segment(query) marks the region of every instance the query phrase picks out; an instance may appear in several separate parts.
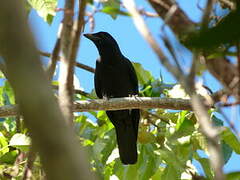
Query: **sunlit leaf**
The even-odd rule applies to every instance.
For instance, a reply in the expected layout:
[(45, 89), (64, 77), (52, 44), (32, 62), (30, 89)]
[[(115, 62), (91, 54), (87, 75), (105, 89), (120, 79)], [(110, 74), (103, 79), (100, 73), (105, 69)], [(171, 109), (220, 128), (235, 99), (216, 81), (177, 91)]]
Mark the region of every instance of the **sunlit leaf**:
[(162, 180), (179, 179), (180, 179), (180, 175), (174, 166), (175, 165), (170, 165), (170, 164), (166, 166), (162, 174), (161, 179)]
[(15, 99), (14, 92), (8, 81), (5, 81), (4, 84), (3, 90), (3, 94), (5, 102), (4, 101), (5, 105), (14, 104), (15, 104)]
[(9, 146), (11, 146), (19, 149), (26, 152), (27, 150), (28, 152), (31, 142), (30, 138), (24, 134), (23, 134), (18, 133), (14, 135), (11, 139), (9, 143)]
[(7, 138), (5, 138), (3, 134), (0, 132), (0, 156), (8, 152), (9, 150), (8, 145)]
[(103, 11), (105, 11), (105, 13), (109, 14), (113, 19), (117, 19), (116, 18), (120, 11), (120, 1), (118, 0), (105, 0), (100, 3), (102, 3), (104, 8), (103, 7)]
[(18, 154), (18, 150), (14, 150), (9, 152), (8, 152), (4, 154), (4, 155), (0, 157), (0, 163), (2, 163), (13, 164), (15, 161)]
[(155, 136), (150, 132), (142, 130), (140, 130), (138, 134), (138, 141), (143, 144), (150, 143), (155, 141)]
[(226, 179), (229, 180), (239, 180), (240, 178), (240, 172), (232, 172), (227, 174), (226, 175)]
[(151, 144), (147, 144), (143, 145), (140, 146), (141, 152), (138, 163), (137, 162), (138, 170), (138, 174), (139, 180), (142, 180), (149, 179), (157, 170), (158, 169), (161, 162), (160, 156), (155, 153), (155, 152), (157, 149), (156, 145), (152, 143)]
[(162, 178), (164, 168), (163, 167), (159, 167), (159, 168), (156, 172), (151, 178), (151, 180), (157, 180), (161, 179), (161, 176)]
[(104, 7), (101, 11), (101, 12), (111, 15), (112, 18), (115, 19), (116, 19), (117, 15), (131, 16), (130, 15), (130, 14), (126, 12), (119, 9), (120, 8), (109, 7), (111, 6), (108, 6)]
[(181, 86), (181, 85), (178, 84), (176, 85), (170, 90), (168, 92), (169, 97), (174, 98), (190, 99), (189, 98), (189, 97)]
[(209, 164), (209, 159), (205, 158), (201, 158), (198, 154), (195, 154), (195, 158), (201, 165), (205, 173), (206, 177), (210, 180), (214, 179), (213, 178), (213, 171), (211, 169), (210, 162)]
[(55, 16), (56, 12), (55, 10), (57, 6), (57, 0), (28, 0), (28, 1), (32, 8), (34, 8), (37, 12), (39, 16), (43, 18), (43, 20), (49, 23), (50, 24), (51, 24), (54, 16)]
[(224, 127), (226, 128), (222, 131), (221, 136), (225, 143), (229, 145), (237, 154), (240, 154), (240, 143), (236, 136), (233, 133), (228, 127)]
[(132, 63), (135, 69), (139, 83), (142, 85), (143, 85), (153, 80), (153, 78), (152, 74), (148, 71), (144, 69), (140, 63)]

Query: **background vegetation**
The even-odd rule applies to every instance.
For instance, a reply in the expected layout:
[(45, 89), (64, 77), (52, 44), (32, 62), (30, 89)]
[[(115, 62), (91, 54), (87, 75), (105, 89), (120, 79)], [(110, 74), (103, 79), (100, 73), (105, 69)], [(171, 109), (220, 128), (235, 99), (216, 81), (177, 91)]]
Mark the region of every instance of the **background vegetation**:
[[(229, 0), (207, 1), (202, 11), (203, 15), (200, 23), (192, 22), (175, 1), (147, 0), (152, 7), (151, 11), (140, 8), (131, 0), (122, 1), (112, 0), (101, 1), (82, 0), (76, 1), (66, 0), (65, 7), (57, 7), (57, 0), (29, 0), (16, 3), (4, 2), (0, 8), (0, 37), (1, 79), (2, 85), (0, 89), (0, 179), (118, 179), (195, 179), (240, 179), (240, 172), (225, 173), (222, 168), (227, 164), (233, 153), (240, 154), (239, 132), (229, 114), (222, 113), (226, 108), (239, 106), (240, 98), (240, 50), (239, 46), (240, 28), (240, 9), (237, 1)], [(162, 77), (155, 78), (149, 70), (143, 68), (140, 63), (133, 63), (139, 80), (140, 97), (136, 99), (132, 98), (122, 98), (108, 101), (97, 100), (94, 90), (87, 92), (74, 88), (73, 83), (74, 68), (81, 68), (93, 74), (95, 69), (75, 60), (81, 35), (84, 31), (84, 26), (89, 26), (91, 31), (95, 29), (95, 16), (99, 13), (104, 13), (115, 19), (119, 16), (125, 16), (132, 18), (139, 32), (152, 48), (159, 60), (176, 79), (176, 84), (165, 82)], [(139, 158), (137, 164), (128, 166), (123, 166), (120, 161), (116, 145), (115, 132), (104, 110), (114, 109), (141, 108), (141, 121), (139, 126), (138, 143)], [(46, 23), (51, 24), (58, 12), (64, 12), (64, 17), (60, 34), (51, 53), (43, 52), (35, 48), (27, 22), (27, 16), (31, 9), (36, 10)], [(189, 66), (186, 68), (168, 36), (161, 36), (164, 48), (152, 35), (144, 21), (143, 17), (156, 18), (165, 23), (164, 28), (169, 27), (181, 45), (192, 52), (193, 57)], [(222, 87), (217, 92), (212, 92), (198, 81), (207, 71), (221, 83)], [(49, 57), (49, 63), (40, 63), (39, 56)], [(57, 81), (54, 73), (58, 63), (60, 67)], [(216, 8), (222, 11), (227, 11), (220, 16), (216, 14)], [(196, 167), (196, 163), (200, 163), (203, 173)], [(16, 12), (13, 18), (12, 12)], [(83, 77), (77, 77), (81, 81)]]

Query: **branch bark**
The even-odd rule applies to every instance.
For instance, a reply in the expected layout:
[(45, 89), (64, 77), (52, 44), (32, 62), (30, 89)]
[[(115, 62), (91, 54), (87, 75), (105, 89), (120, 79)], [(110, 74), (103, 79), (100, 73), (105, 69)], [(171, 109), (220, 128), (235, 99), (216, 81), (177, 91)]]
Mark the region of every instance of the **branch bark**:
[[(203, 101), (201, 100), (200, 96), (196, 94), (195, 85), (191, 86), (188, 77), (183, 74), (180, 69), (175, 66), (174, 67), (166, 57), (161, 49), (154, 39), (144, 21), (137, 10), (133, 0), (124, 0), (125, 6), (131, 14), (136, 27), (152, 48), (156, 53), (158, 57), (161, 62), (172, 74), (182, 85), (191, 98), (191, 103), (199, 122), (201, 129), (202, 133), (204, 134), (207, 139), (208, 144), (208, 148), (210, 155), (210, 161), (215, 175), (214, 179), (221, 180), (225, 179), (223, 171), (222, 155), (220, 146), (218, 142), (219, 141), (218, 132), (216, 128), (212, 126), (208, 113)], [(171, 1), (165, 1), (165, 2), (157, 0), (153, 0), (151, 1), (160, 4), (164, 8), (168, 9), (170, 12), (170, 6), (166, 3)], [(207, 11), (203, 19), (207, 21), (210, 10), (212, 6), (213, 0), (208, 0), (208, 6)], [(175, 31), (179, 32), (178, 31), (175, 27)], [(193, 68), (195, 66), (193, 61)]]
[[(177, 110), (192, 110), (191, 106), (190, 101), (186, 99), (164, 98), (152, 97), (154, 98), (146, 97), (125, 97), (123, 98), (113, 98), (108, 100), (96, 99), (91, 100), (77, 101), (74, 106), (74, 112), (83, 112), (103, 110), (109, 110), (128, 109), (150, 109), (159, 108)], [(18, 105), (8, 105), (0, 107), (0, 117), (4, 117), (15, 116), (17, 115), (18, 107)], [(41, 111), (41, 107), (40, 106), (39, 111)]]
[[(96, 72), (95, 71), (95, 69), (91, 67), (84, 64), (80, 63), (76, 61), (76, 67), (83, 69), (92, 73)], [(39, 51), (39, 53), (41, 56), (50, 57), (52, 56), (51, 53)], [(61, 61), (62, 57), (58, 56), (57, 59)]]
[(31, 32), (27, 25), (26, 18), (22, 1), (2, 1), (0, 8), (0, 53), (6, 64), (9, 81), (17, 95), (17, 97), (19, 104), (19, 109), (24, 118), (25, 123), (28, 129), (34, 144), (39, 152), (44, 169), (47, 175), (47, 179), (69, 180), (84, 179), (94, 179), (90, 171), (87, 161), (84, 160), (85, 156), (80, 147), (71, 128), (64, 123), (64, 119), (54, 96), (52, 92), (51, 87), (44, 71), (34, 44), (33, 38), (30, 36)]
[(60, 45), (63, 58), (60, 64), (59, 81), (59, 101), (60, 107), (67, 123), (72, 125), (73, 119), (72, 109), (73, 103), (73, 79), (75, 59), (70, 59), (73, 40), (73, 26), (74, 4), (74, 0), (66, 0), (65, 3), (64, 15), (62, 32), (61, 33), (61, 40)]

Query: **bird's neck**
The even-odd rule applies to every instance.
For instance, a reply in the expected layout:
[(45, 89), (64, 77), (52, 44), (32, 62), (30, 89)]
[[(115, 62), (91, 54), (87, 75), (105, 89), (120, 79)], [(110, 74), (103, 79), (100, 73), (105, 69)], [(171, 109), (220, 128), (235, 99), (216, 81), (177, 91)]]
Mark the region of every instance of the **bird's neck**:
[(123, 55), (122, 55), (121, 51), (117, 51), (111, 50), (113, 51), (101, 52), (100, 53), (101, 58), (104, 62), (109, 63), (113, 63), (118, 62), (116, 61), (122, 59)]

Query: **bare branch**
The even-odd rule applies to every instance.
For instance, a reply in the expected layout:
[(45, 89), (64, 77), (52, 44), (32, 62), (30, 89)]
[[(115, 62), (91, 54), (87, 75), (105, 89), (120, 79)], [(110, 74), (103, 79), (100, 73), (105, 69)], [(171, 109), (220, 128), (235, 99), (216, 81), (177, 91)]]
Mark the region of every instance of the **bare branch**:
[[(74, 92), (75, 94), (79, 94), (89, 98), (93, 98), (94, 97), (90, 97), (92, 96), (88, 93), (79, 89), (75, 89)], [(52, 85), (52, 87), (55, 89), (57, 89), (60, 88), (56, 85)]]
[(204, 29), (207, 29), (208, 27), (209, 20), (211, 15), (213, 5), (215, 0), (208, 0), (207, 3), (204, 13), (202, 19), (202, 28), (201, 26), (202, 30)]
[[(193, 21), (191, 21), (183, 11), (178, 7), (174, 14), (167, 22), (167, 23), (176, 34), (177, 35), (180, 37), (190, 30), (194, 28), (195, 25)], [(162, 19), (166, 19), (165, 18), (172, 6), (176, 5), (174, 1), (170, 0), (166, 0), (162, 1), (158, 0), (148, 0), (148, 1), (156, 11), (161, 18), (162, 16)]]
[(63, 24), (61, 35), (61, 43), (60, 45), (62, 53), (63, 58), (60, 64), (59, 83), (59, 104), (65, 118), (66, 122), (71, 124), (73, 119), (72, 111), (73, 99), (73, 79), (74, 69), (73, 65), (74, 63), (74, 59), (70, 59), (71, 50), (72, 46), (73, 38), (73, 26), (74, 4), (74, 0), (66, 0), (65, 2), (65, 6)]
[[(162, 63), (173, 75), (183, 86), (186, 92), (190, 95), (191, 99), (192, 106), (199, 121), (202, 133), (206, 136), (208, 143), (208, 147), (210, 155), (210, 159), (215, 175), (215, 179), (224, 179), (224, 176), (222, 168), (223, 166), (222, 159), (222, 155), (220, 147), (218, 143), (218, 132), (212, 125), (205, 106), (203, 101), (200, 98), (195, 92), (195, 85), (191, 86), (192, 83), (189, 84), (188, 77), (184, 76), (178, 68), (170, 64), (170, 63), (159, 47), (145, 24), (144, 20), (142, 18), (136, 8), (133, 0), (124, 0), (125, 5), (131, 14), (135, 24), (138, 30), (151, 46), (157, 55), (159, 59)], [(165, 8), (169, 11), (172, 7), (167, 4), (167, 1), (162, 1), (152, 0), (152, 2), (161, 4)], [(191, 75), (190, 77), (194, 78), (195, 66), (195, 62), (193, 62)], [(208, 14), (210, 10), (211, 6), (207, 8), (206, 19), (208, 18)], [(173, 18), (167, 20), (170, 22)], [(168, 11), (164, 14), (167, 15)], [(210, 2), (208, 4), (212, 5)]]
[(125, 6), (131, 14), (134, 22), (138, 30), (149, 44), (155, 52), (157, 54), (158, 58), (163, 65), (178, 79), (181, 79), (181, 77), (179, 77), (179, 74), (181, 74), (177, 68), (175, 66), (171, 65), (156, 41), (155, 40), (148, 28), (141, 16), (137, 9), (136, 8), (133, 0), (124, 0), (123, 2)]
[(33, 147), (31, 144), (30, 150), (29, 150), (27, 158), (28, 158), (27, 161), (25, 168), (24, 173), (22, 180), (31, 180), (33, 167), (34, 162), (36, 158), (36, 153), (33, 149)]
[(87, 111), (108, 110), (112, 110), (131, 109), (138, 109), (159, 108), (167, 109), (182, 110), (191, 110), (191, 106), (189, 100), (181, 99), (170, 98), (146, 97), (126, 97), (122, 98), (114, 98), (107, 100), (99, 99), (93, 100), (77, 101), (75, 105), (75, 111)]
[(234, 3), (235, 2), (233, 2), (229, 0), (218, 0), (220, 3), (232, 10), (236, 9), (236, 7)]
[(193, 108), (201, 128), (201, 131), (207, 139), (208, 145), (208, 151), (210, 155), (210, 162), (213, 169), (214, 173), (215, 174), (214, 179), (219, 180), (224, 180), (225, 176), (223, 172), (223, 162), (221, 148), (219, 143), (219, 139), (218, 135), (219, 131), (214, 127), (210, 121), (210, 118), (207, 112), (207, 110), (202, 101), (198, 95), (192, 95), (191, 100)]
[[(1, 29), (0, 34), (0, 41), (5, 43), (0, 43), (0, 52), (6, 64), (8, 77), (10, 83), (16, 93), (20, 111), (24, 118), (24, 121), (31, 137), (41, 158), (42, 163), (48, 179), (67, 180), (73, 180), (85, 178), (94, 179), (90, 171), (89, 165), (85, 158), (86, 158), (71, 128), (64, 123), (64, 119), (54, 96), (52, 92), (50, 84), (46, 77), (36, 49), (34, 45), (34, 40), (27, 22), (26, 15), (24, 11), (23, 1), (2, 1), (0, 8), (0, 25)], [(5, 17), (10, 17), (14, 11), (15, 17), (10, 20)], [(61, 167), (61, 171), (59, 171), (59, 167)]]
[[(126, 97), (122, 98), (113, 98), (108, 100), (96, 99), (92, 100), (77, 101), (75, 104), (74, 108), (74, 112), (83, 112), (103, 110), (108, 110), (129, 109), (135, 109), (133, 108), (140, 109), (145, 109), (152, 108), (150, 109), (161, 108), (165, 109), (182, 110), (192, 110), (191, 105), (189, 100), (185, 99), (166, 98), (150, 97)], [(7, 105), (5, 106), (1, 106), (0, 109), (0, 117), (4, 117), (15, 116), (17, 115), (18, 107), (17, 105)]]
[(51, 57), (48, 65), (47, 74), (49, 78), (50, 82), (52, 79), (56, 68), (58, 56), (60, 51), (60, 38), (59, 36), (56, 42), (55, 46), (51, 55)]
[[(94, 73), (95, 71), (95, 69), (91, 67), (78, 62), (76, 62), (76, 67), (78, 67), (90, 72)], [(51, 55), (51, 53), (50, 53), (39, 51), (40, 55), (48, 57), (52, 56)], [(63, 58), (58, 56), (58, 58), (56, 59), (60, 60)]]

